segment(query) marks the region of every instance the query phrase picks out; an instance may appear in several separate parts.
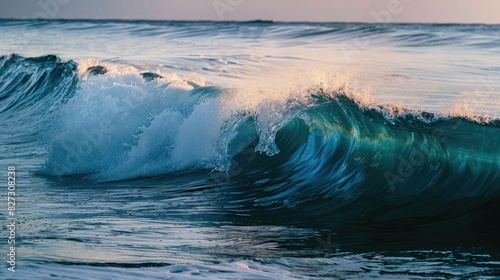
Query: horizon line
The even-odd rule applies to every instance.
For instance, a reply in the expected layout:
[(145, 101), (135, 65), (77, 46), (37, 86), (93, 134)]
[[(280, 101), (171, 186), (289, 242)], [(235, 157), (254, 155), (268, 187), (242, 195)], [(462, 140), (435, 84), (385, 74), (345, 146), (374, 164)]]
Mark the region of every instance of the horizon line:
[(76, 18), (50, 18), (45, 19), (41, 18), (4, 18), (0, 17), (0, 20), (32, 21), (42, 22), (47, 21), (99, 21), (120, 22), (118, 21), (127, 22), (202, 22), (225, 23), (262, 23), (266, 24), (287, 23), (287, 24), (294, 23), (317, 23), (322, 24), (326, 23), (367, 24), (403, 24), (436, 25), (500, 25), (500, 23), (491, 23), (469, 22), (389, 22), (367, 21), (282, 21), (258, 19), (250, 20), (224, 20), (202, 19), (191, 20), (167, 19), (124, 19), (112, 18), (108, 19)]

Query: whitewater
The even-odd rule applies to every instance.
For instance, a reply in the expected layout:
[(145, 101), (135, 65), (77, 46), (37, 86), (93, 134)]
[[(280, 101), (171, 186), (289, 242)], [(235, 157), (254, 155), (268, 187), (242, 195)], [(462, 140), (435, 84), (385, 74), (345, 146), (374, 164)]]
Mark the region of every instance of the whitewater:
[[(500, 25), (485, 25), (241, 22), (69, 21), (65, 20), (44, 21), (0, 20), (0, 163), (6, 178), (9, 165), (16, 167), (17, 238), (16, 274), (9, 273), (6, 262), (0, 274), (4, 279), (112, 279), (204, 279), (424, 279), (494, 279), (500, 276), (500, 225), (498, 221), (500, 192)], [(2, 220), (8, 220), (8, 212), (1, 211)]]

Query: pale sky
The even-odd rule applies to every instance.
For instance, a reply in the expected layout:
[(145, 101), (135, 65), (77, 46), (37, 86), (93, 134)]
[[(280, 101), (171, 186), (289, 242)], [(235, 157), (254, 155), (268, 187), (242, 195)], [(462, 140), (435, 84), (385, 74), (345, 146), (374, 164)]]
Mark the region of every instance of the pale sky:
[(0, 0), (0, 18), (23, 18), (27, 19), (38, 18), (69, 19), (132, 19), (161, 20), (234, 20), (241, 21), (250, 20), (299, 21), (356, 22), (425, 22), (448, 23), (488, 23), (500, 24), (500, 0)]

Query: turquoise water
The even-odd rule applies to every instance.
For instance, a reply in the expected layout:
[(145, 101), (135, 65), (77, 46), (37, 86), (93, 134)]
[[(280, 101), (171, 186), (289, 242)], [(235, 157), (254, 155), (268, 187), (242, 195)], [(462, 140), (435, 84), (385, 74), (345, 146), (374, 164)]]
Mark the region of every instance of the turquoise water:
[[(499, 248), (500, 86), (500, 26), (463, 25), (232, 22), (24, 21), (0, 20), (0, 140), (0, 165), (6, 179), (9, 166), (16, 166), (16, 215), (0, 210), (3, 221), (16, 217), (16, 273), (8, 271), (10, 264), (5, 261), (0, 276), (6, 279), (202, 279), (421, 279), (494, 279), (500, 276)], [(1, 247), (7, 262), (9, 247), (6, 240)], [(7, 241), (9, 230), (1, 229)], [(7, 186), (1, 197), (8, 197)]]

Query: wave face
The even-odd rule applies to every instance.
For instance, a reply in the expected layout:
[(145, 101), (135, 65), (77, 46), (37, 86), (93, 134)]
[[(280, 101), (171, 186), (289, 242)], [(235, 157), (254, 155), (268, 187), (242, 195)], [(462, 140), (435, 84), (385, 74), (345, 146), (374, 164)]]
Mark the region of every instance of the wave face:
[(49, 115), (53, 112), (59, 110), (62, 106), (72, 95), (78, 80), (75, 72), (77, 68), (77, 64), (72, 61), (64, 62), (58, 57), (51, 55), (39, 57), (27, 58), (14, 54), (6, 56), (0, 56), (0, 100), (1, 104), (0, 111), (3, 124), (8, 122), (16, 124), (14, 127), (26, 129), (28, 124), (32, 129), (26, 132), (29, 132), (36, 129), (43, 122), (47, 120), (42, 117)]
[(40, 136), (37, 132), (48, 127), (53, 120), (54, 113), (61, 109), (65, 103), (70, 99), (75, 90), (78, 80), (75, 71), (78, 65), (72, 61), (64, 62), (58, 57), (51, 55), (39, 57), (27, 58), (14, 54), (6, 56), (0, 56), (0, 128), (2, 132), (0, 139), (3, 144), (0, 159), (9, 159), (14, 155), (19, 159), (31, 159), (36, 158), (45, 153), (45, 147), (37, 142)]
[[(463, 118), (438, 116), (422, 112), (401, 111), (390, 116), (384, 113), (394, 108), (385, 107), (373, 108), (365, 107), (343, 94), (332, 97), (317, 96), (319, 102), (302, 111), (277, 132), (275, 142), (281, 153), (270, 157), (261, 155), (249, 156), (248, 151), (235, 159), (237, 173), (243, 180), (238, 182), (255, 191), (238, 197), (239, 201), (247, 201), (249, 208), (258, 208), (266, 212), (275, 212), (278, 220), (286, 216), (290, 223), (306, 220), (317, 225), (365, 225), (407, 230), (423, 223), (457, 219), (457, 223), (447, 226), (463, 228), (467, 216), (476, 221), (478, 215), (484, 219), (482, 223), (495, 227), (495, 213), (499, 210), (497, 206), (500, 183), (500, 151), (497, 143), (500, 139), (499, 122), (482, 123)], [(407, 224), (400, 224), (401, 217), (412, 217), (413, 221)]]

